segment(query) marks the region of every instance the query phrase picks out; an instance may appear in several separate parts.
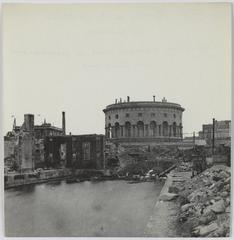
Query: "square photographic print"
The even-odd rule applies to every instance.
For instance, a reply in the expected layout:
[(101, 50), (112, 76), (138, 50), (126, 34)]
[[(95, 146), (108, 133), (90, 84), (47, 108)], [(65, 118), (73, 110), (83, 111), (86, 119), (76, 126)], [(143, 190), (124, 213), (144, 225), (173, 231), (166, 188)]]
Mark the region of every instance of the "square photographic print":
[(51, 4), (10, 3), (2, 5), (3, 119), (4, 149), (4, 233), (6, 237), (219, 237), (230, 237), (231, 193), (231, 133), (232, 3), (97, 3)]

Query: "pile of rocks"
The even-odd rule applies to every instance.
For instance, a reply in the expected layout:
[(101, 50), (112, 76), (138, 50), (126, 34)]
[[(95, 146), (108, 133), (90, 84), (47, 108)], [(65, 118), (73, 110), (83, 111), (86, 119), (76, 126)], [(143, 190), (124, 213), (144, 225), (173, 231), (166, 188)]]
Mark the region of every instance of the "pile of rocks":
[(177, 182), (173, 183), (171, 188), (180, 196), (176, 200), (180, 202), (181, 207), (178, 218), (181, 228), (182, 235), (185, 237), (228, 237), (230, 233), (230, 209), (231, 171), (230, 167), (222, 165), (218, 165), (210, 168), (186, 182)]
[(182, 162), (181, 160), (180, 164), (177, 165), (176, 170), (178, 172), (183, 172), (192, 171), (192, 162)]

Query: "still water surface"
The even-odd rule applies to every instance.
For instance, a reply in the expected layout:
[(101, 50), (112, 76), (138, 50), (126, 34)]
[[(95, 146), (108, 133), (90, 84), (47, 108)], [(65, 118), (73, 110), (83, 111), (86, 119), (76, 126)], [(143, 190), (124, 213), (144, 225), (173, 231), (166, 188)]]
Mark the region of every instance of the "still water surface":
[(70, 237), (74, 236), (111, 237), (137, 237), (144, 236), (144, 232), (149, 219), (162, 187), (162, 183), (147, 183), (129, 184), (124, 181), (107, 181), (94, 183), (88, 182), (69, 184), (63, 182), (58, 185), (50, 183), (15, 189), (5, 190), (5, 226), (6, 236), (12, 237), (16, 236), (21, 237), (32, 236), (49, 237)]

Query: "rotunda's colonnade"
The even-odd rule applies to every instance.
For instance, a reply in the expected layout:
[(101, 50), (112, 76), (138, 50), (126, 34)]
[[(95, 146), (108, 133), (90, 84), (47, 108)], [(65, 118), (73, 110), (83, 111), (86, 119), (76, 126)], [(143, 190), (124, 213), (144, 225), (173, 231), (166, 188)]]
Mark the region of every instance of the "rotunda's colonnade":
[(114, 140), (120, 140), (128, 139), (128, 141), (143, 140), (148, 140), (152, 139), (154, 141), (177, 141), (182, 140), (183, 131), (182, 120), (182, 114), (184, 110), (179, 104), (169, 103), (165, 100), (161, 102), (154, 102), (156, 101), (148, 102), (121, 102), (109, 105), (103, 110), (105, 114), (105, 134), (107, 139)]

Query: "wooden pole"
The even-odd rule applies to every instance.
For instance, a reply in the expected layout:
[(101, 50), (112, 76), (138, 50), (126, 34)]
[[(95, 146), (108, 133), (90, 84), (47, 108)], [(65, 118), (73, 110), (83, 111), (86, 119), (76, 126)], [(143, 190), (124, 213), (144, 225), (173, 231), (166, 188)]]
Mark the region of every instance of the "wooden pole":
[(213, 125), (212, 138), (212, 154), (214, 154), (215, 142), (215, 118), (213, 118)]

